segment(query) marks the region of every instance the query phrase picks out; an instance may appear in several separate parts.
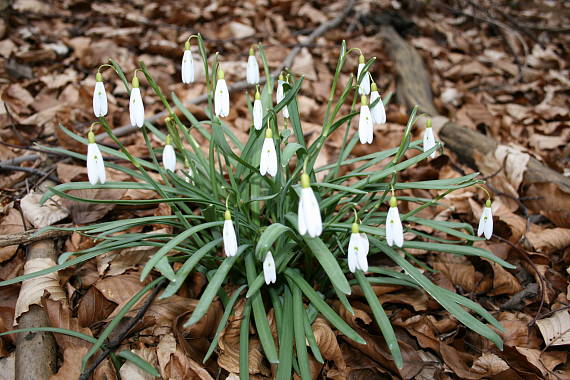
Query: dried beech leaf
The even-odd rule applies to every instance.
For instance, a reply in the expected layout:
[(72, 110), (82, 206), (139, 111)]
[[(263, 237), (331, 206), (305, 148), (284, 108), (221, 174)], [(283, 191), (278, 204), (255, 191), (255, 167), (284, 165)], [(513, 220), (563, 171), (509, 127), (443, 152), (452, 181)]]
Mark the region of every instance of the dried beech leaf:
[(88, 347), (72, 347), (65, 349), (63, 354), (64, 358), (63, 365), (59, 369), (57, 373), (51, 376), (50, 376), (49, 380), (63, 380), (78, 379), (81, 373), (81, 366), (82, 360), (85, 355), (88, 351)]
[[(86, 224), (97, 221), (104, 216), (117, 205), (114, 203), (90, 203), (75, 201), (67, 199), (63, 199), (62, 204), (70, 211), (72, 219), (75, 224)], [(68, 194), (78, 197), (88, 199), (106, 199), (108, 200), (121, 199), (127, 190), (123, 189), (93, 189), (76, 190), (69, 191)]]
[[(53, 272), (48, 274), (23, 281), (22, 285), (16, 306), (14, 321), (15, 326), (17, 323), (17, 318), (23, 313), (28, 311), (30, 305), (35, 304), (40, 305), (42, 297), (45, 291), (49, 292), (50, 298), (56, 301), (61, 300), (67, 303), (65, 293), (59, 283), (59, 279), (58, 272)], [(36, 272), (56, 265), (54, 261), (48, 258), (36, 258), (25, 263), (24, 270), (24, 274)]]
[(526, 236), (529, 241), (537, 252), (547, 253), (551, 253), (559, 250), (563, 250), (569, 246), (570, 246), (570, 229), (564, 228), (554, 228), (552, 229), (548, 229), (538, 232), (528, 232)]
[(21, 199), (20, 205), (25, 218), (35, 227), (38, 228), (49, 226), (65, 218), (69, 215), (69, 211), (61, 205), (61, 198), (56, 196), (53, 197), (42, 205), (39, 202), (42, 196), (43, 195), (40, 193), (31, 192)]
[(315, 321), (312, 326), (316, 341), (320, 351), (325, 359), (334, 361), (335, 365), (340, 370), (346, 369), (346, 364), (339, 346), (336, 335), (324, 318), (318, 317)]
[[(126, 361), (120, 369), (120, 374), (122, 379), (135, 380), (154, 380), (155, 377), (144, 371), (130, 361)], [(140, 357), (155, 368), (157, 367), (158, 360), (157, 358), (156, 349), (142, 346), (141, 348), (130, 351), (132, 352)]]
[(536, 322), (547, 346), (567, 345), (570, 344), (570, 314), (568, 310), (564, 310), (557, 312), (551, 317), (539, 320)]
[[(42, 303), (48, 317), (50, 326), (80, 332), (88, 336), (92, 336), (91, 330), (87, 328), (81, 327), (77, 318), (71, 316), (71, 311), (68, 306), (59, 301), (55, 301), (43, 296)], [(76, 347), (85, 347), (89, 348), (91, 344), (79, 338), (62, 334), (53, 334), (59, 346), (64, 349)]]
[[(19, 211), (11, 207), (10, 207), (8, 212), (1, 221), (0, 228), (0, 234), (4, 235), (16, 233), (24, 232), (24, 223), (21, 215)], [(0, 262), (1, 263), (11, 258), (17, 252), (19, 245), (10, 245), (12, 246), (0, 247)]]
[(480, 374), (485, 377), (489, 377), (497, 375), (509, 369), (509, 365), (502, 359), (496, 355), (490, 353), (486, 353), (481, 356), (474, 361), (472, 367), (472, 371), (476, 373)]
[(80, 300), (77, 309), (77, 315), (81, 326), (86, 327), (90, 326), (94, 323), (104, 320), (115, 308), (116, 304), (108, 300), (102, 294), (97, 288), (92, 286)]
[(209, 380), (213, 380), (210, 374), (204, 369), (202, 364), (196, 362), (184, 354), (181, 350), (172, 334), (166, 334), (161, 339), (157, 349), (157, 355), (161, 376), (165, 379), (188, 379)]

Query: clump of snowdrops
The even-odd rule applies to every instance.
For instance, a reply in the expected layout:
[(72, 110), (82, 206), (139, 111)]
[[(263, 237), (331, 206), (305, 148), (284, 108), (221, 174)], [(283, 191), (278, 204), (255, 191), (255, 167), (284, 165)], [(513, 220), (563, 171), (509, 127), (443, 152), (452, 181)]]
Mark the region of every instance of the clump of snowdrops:
[[(383, 101), (369, 70), (375, 58), (367, 60), (358, 48), (349, 49), (342, 43), (320, 134), (311, 145), (305, 140), (297, 99), (304, 79), (285, 69), (276, 82), (272, 79), (262, 45), (253, 46), (249, 53), (246, 77), (253, 89), (247, 100), (252, 122), (245, 145), (234, 135), (234, 126), (223, 121), (232, 107), (220, 57), (216, 53), (211, 67), (201, 35), (194, 35), (186, 43), (181, 68), (183, 85), (191, 86), (195, 78), (195, 64), (190, 45), (195, 39), (205, 76), (208, 99), (207, 120), (198, 120), (173, 93), (168, 100), (141, 61), (130, 80), (115, 61), (102, 65), (97, 73), (92, 107), (97, 120), (117, 146), (118, 150), (96, 144), (94, 133), (90, 130), (86, 139), (62, 127), (65, 133), (88, 146), (87, 156), (57, 148), (53, 150), (87, 162), (89, 182), (69, 183), (56, 186), (44, 195), (44, 201), (55, 194), (75, 201), (137, 205), (168, 203), (174, 214), (109, 221), (73, 228), (97, 240), (98, 245), (84, 251), (62, 253), (57, 266), (11, 280), (15, 282), (78, 264), (111, 251), (132, 247), (156, 247), (156, 251), (141, 270), (141, 281), (150, 276), (158, 277), (132, 299), (139, 299), (165, 278), (169, 283), (159, 297), (174, 296), (193, 271), (202, 272), (209, 280), (186, 326), (199, 322), (217, 297), (225, 310), (204, 361), (216, 350), (218, 339), (239, 299), (245, 299), (240, 340), (240, 378), (248, 378), (248, 337), (252, 323), (277, 379), (291, 379), (293, 370), (303, 379), (311, 379), (308, 354), (322, 363), (323, 359), (310, 326), (319, 314), (343, 335), (364, 345), (364, 340), (328, 303), (336, 299), (351, 314), (350, 289), (359, 286), (398, 368), (405, 364), (390, 320), (371, 284), (389, 284), (422, 289), (465, 326), (502, 347), (502, 340), (490, 326), (503, 330), (497, 320), (478, 303), (434, 284), (425, 274), (431, 269), (408, 253), (409, 249), (483, 257), (509, 268), (513, 267), (486, 250), (472, 246), (478, 240), (470, 224), (421, 218), (417, 212), (434, 205), (454, 190), (481, 184), (476, 173), (449, 179), (401, 183), (398, 173), (436, 155), (442, 144), (435, 139), (428, 119), (423, 141), (411, 141), (411, 132), (420, 116), (413, 109), (401, 141), (394, 141), (393, 148), (358, 157), (350, 154), (356, 144), (372, 143), (375, 129), (381, 135), (386, 118)], [(149, 150), (150, 160), (134, 157), (115, 135), (105, 118), (108, 110), (102, 71), (109, 66), (122, 80), (130, 95), (130, 123), (139, 127)], [(156, 200), (85, 199), (69, 194), (68, 190), (91, 188), (155, 190)], [(143, 77), (167, 109), (165, 132), (146, 120), (139, 76)], [(317, 158), (327, 139), (335, 132), (343, 135), (336, 162), (316, 167)], [(136, 301), (124, 306), (95, 342), (83, 363), (97, 350)], [(492, 233), (491, 204), (488, 200), (477, 233), (490, 239)], [(344, 87), (339, 80), (341, 71), (352, 54), (358, 54), (359, 64)], [(107, 182), (105, 164), (134, 178), (128, 182)], [(436, 190), (438, 195), (431, 199), (399, 195), (402, 189)], [(421, 232), (415, 226), (426, 226), (454, 237), (452, 241)], [(104, 161), (104, 155), (129, 160), (132, 168)], [(393, 261), (391, 268), (371, 265), (379, 255)], [(206, 154), (191, 133), (200, 133), (209, 144)], [(173, 226), (173, 233), (149, 232), (157, 224)], [(277, 339), (272, 335), (267, 314), (274, 309)], [(404, 215), (399, 212), (401, 202), (416, 203), (416, 207)], [(149, 227), (143, 233), (122, 233), (135, 226)], [(158, 149), (151, 147), (151, 134), (165, 144)], [(265, 74), (265, 84), (260, 83), (258, 56)], [(349, 113), (340, 112), (344, 103), (352, 104)], [(161, 180), (156, 180), (149, 172), (159, 173)], [(385, 162), (381, 169), (369, 169)], [(175, 108), (184, 116), (178, 117)]]

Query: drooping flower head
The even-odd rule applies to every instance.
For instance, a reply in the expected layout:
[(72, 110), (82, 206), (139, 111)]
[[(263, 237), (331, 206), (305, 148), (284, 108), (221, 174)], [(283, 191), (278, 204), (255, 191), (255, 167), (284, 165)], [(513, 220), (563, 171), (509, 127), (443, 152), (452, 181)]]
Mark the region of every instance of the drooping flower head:
[(252, 46), (249, 50), (249, 55), (247, 65), (246, 79), (248, 84), (254, 85), (259, 83), (259, 68), (258, 64), (253, 47)]
[(491, 210), (492, 203), (489, 198), (486, 203), (479, 221), (478, 232), (477, 231), (478, 236), (484, 235), (486, 239), (491, 239), (493, 232), (493, 223), (492, 208)]
[(94, 133), (90, 130), (88, 134), (87, 164), (87, 171), (89, 182), (93, 185), (98, 184), (96, 183), (104, 184), (106, 180), (105, 168), (103, 158), (96, 142)]
[(263, 262), (263, 264), (264, 278), (267, 285), (271, 284), (276, 282), (276, 272), (275, 263), (271, 251), (268, 251)]
[(266, 130), (266, 136), (262, 147), (260, 161), (260, 174), (263, 175), (268, 174), (273, 177), (276, 175), (278, 166), (277, 163), (277, 158), (275, 144), (273, 140), (273, 134), (271, 128), (268, 127)]
[(301, 192), (298, 209), (298, 223), (299, 233), (302, 235), (308, 233), (310, 237), (318, 237), (322, 232), (322, 222), (320, 210), (317, 200), (310, 185), (310, 178), (305, 172), (301, 176)]
[(263, 116), (263, 111), (261, 99), (261, 96), (258, 89), (257, 89), (255, 94), (255, 98), (253, 106), (253, 120), (254, 126), (256, 130), (261, 130), (262, 126)]
[(394, 244), (399, 247), (402, 247), (404, 242), (403, 235), (403, 229), (399, 214), (399, 211), (397, 207), (397, 200), (395, 196), (391, 196), (389, 203), (390, 207), (387, 215), (386, 222), (386, 239), (389, 246), (393, 246)]
[(162, 157), (163, 163), (164, 168), (173, 172), (175, 171), (176, 163), (176, 155), (174, 149), (174, 148), (171, 143), (171, 136), (167, 134), (165, 144)]
[(373, 125), (371, 113), (368, 105), (368, 101), (366, 95), (361, 95), (361, 104), (359, 122), (359, 130), (358, 128), (360, 142), (363, 144), (368, 143), (368, 144), (372, 143), (373, 139)]
[(93, 96), (93, 110), (96, 117), (102, 117), (106, 115), (108, 111), (108, 106), (106, 93), (101, 73), (97, 71), (96, 77), (96, 81)]
[[(284, 74), (282, 73), (281, 72), (278, 78), (278, 83), (276, 93), (276, 102), (279, 103), (283, 100), (285, 96), (283, 84), (286, 83)], [(289, 114), (287, 105), (282, 109), (283, 115), (285, 118), (289, 118)]]
[(352, 231), (351, 236), (349, 241), (348, 254), (348, 260), (349, 270), (353, 273), (358, 269), (359, 269), (365, 272), (368, 271), (368, 262), (367, 257), (369, 250), (369, 242), (367, 237), (365, 233), (359, 233), (359, 225), (356, 221), (352, 225)]
[(139, 127), (139, 128), (143, 126), (144, 122), (144, 106), (139, 86), (139, 80), (135, 73), (132, 80), (132, 87), (130, 96), (129, 109), (131, 125)]
[(370, 112), (371, 110), (372, 119), (374, 124), (382, 124), (386, 123), (386, 115), (384, 105), (380, 96), (376, 83), (372, 81), (371, 87), (370, 104), (373, 104), (378, 99), (377, 105), (371, 106)]
[[(365, 73), (359, 86), (359, 94), (362, 95), (369, 95), (370, 93), (370, 78), (368, 73)], [(359, 57), (359, 61), (357, 73), (357, 80), (359, 79), (362, 72), (365, 66), (365, 57), (361, 54)]]
[[(432, 127), (432, 120), (428, 119), (426, 123), (426, 127), (424, 132), (423, 141), (423, 148), (424, 152), (428, 151), (436, 145)], [(431, 158), (435, 158), (436, 154), (435, 150), (430, 156)]]
[(237, 255), (237, 250), (238, 248), (236, 235), (230, 212), (227, 208), (224, 215), (223, 237), (224, 249), (225, 254), (229, 257)]
[(223, 70), (218, 66), (217, 76), (218, 80), (217, 81), (214, 98), (215, 114), (220, 117), (228, 117), (229, 113), (230, 106), (229, 93), (225, 79), (224, 80), (225, 75)]
[(190, 42), (186, 41), (183, 55), (181, 68), (182, 80), (183, 84), (188, 84), (193, 83), (195, 79), (195, 75), (194, 64), (192, 53), (190, 49)]

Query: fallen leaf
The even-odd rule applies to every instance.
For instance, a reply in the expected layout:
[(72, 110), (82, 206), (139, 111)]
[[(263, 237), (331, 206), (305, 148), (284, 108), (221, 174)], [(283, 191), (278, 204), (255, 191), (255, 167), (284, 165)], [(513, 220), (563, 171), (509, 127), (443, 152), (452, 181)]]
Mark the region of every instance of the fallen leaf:
[(545, 229), (541, 231), (534, 232), (530, 231), (525, 235), (536, 251), (549, 254), (559, 250), (561, 251), (570, 246), (570, 229), (562, 228), (554, 228), (550, 229)]
[(539, 320), (536, 322), (547, 346), (551, 346), (566, 345), (570, 344), (570, 314), (568, 310), (563, 310), (558, 312), (557, 312), (551, 317)]
[[(135, 380), (154, 380), (155, 377), (144, 371), (130, 361), (126, 361), (121, 367), (119, 372), (122, 379)], [(137, 355), (143, 359), (148, 363), (154, 367), (157, 367), (158, 361), (155, 349), (148, 347), (142, 346), (138, 349), (131, 350), (129, 351)]]
[(57, 196), (52, 197), (42, 205), (39, 204), (43, 194), (41, 193), (31, 192), (22, 198), (20, 203), (22, 211), (27, 221), (29, 221), (35, 228), (40, 228), (49, 226), (65, 218), (69, 215), (69, 211), (61, 205), (61, 198)]
[(57, 373), (51, 376), (50, 376), (49, 380), (66, 380), (77, 379), (80, 377), (82, 360), (85, 355), (88, 351), (88, 347), (72, 347), (64, 350), (63, 355), (63, 365), (59, 369)]
[[(79, 332), (89, 336), (93, 336), (90, 329), (80, 326), (79, 320), (71, 315), (71, 311), (66, 302), (55, 301), (45, 296), (42, 299), (42, 304), (47, 314), (50, 326)], [(62, 334), (54, 334), (56, 340), (59, 347), (63, 349), (78, 347), (85, 347), (90, 348), (91, 344), (79, 338)]]
[(338, 370), (343, 370), (347, 367), (345, 362), (337, 340), (336, 335), (324, 318), (319, 317), (314, 321), (312, 326), (317, 344), (323, 356), (327, 360), (333, 360)]

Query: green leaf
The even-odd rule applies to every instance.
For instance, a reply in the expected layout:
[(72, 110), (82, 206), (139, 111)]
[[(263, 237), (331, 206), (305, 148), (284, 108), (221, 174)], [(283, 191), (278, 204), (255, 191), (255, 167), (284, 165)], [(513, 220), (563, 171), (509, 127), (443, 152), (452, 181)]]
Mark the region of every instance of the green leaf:
[(295, 347), (296, 349), (300, 375), (302, 380), (312, 380), (307, 351), (305, 331), (303, 317), (306, 314), (304, 308), (301, 293), (301, 291), (298, 286), (292, 286), (293, 300), (293, 324), (295, 340)]
[(278, 335), (279, 337), (279, 364), (277, 368), (276, 379), (279, 380), (290, 380), (293, 360), (293, 338), (294, 332), (292, 323), (289, 322), (293, 320), (293, 301), (291, 293), (288, 287), (285, 285), (284, 296), (283, 311), (284, 315), (283, 317), (287, 322), (283, 323)]
[(346, 323), (326, 302), (322, 300), (309, 284), (295, 271), (290, 268), (285, 271), (286, 276), (292, 280), (300, 288), (303, 293), (327, 320), (341, 332), (351, 339), (361, 344), (366, 344), (365, 340)]
[(383, 335), (387, 345), (391, 353), (396, 365), (399, 369), (403, 369), (403, 360), (399, 345), (392, 326), (381, 304), (366, 277), (361, 270), (357, 270), (355, 276), (372, 311), (375, 319)]
[(229, 300), (227, 305), (221, 318), (211, 343), (205, 356), (204, 355), (203, 364), (209, 359), (212, 354), (218, 343), (219, 337), (221, 333), (224, 329), (231, 314), (234, 306), (240, 294), (246, 286), (245, 284), (235, 290), (232, 296)]
[(320, 238), (312, 238), (308, 236), (302, 236), (305, 242), (315, 257), (317, 259), (334, 286), (342, 292), (346, 294), (351, 294), (351, 290), (347, 280), (335, 257), (333, 255), (328, 248)]
[(199, 321), (206, 313), (222, 284), (236, 260), (240, 257), (242, 252), (250, 246), (248, 245), (243, 245), (239, 247), (236, 255), (231, 257), (226, 258), (215, 272), (214, 276), (210, 280), (200, 299), (188, 321), (184, 325), (184, 327), (188, 327)]
[(306, 339), (316, 360), (320, 363), (324, 364), (324, 360), (322, 356), (319, 348), (317, 344), (315, 336), (307, 314), (307, 310), (303, 309), (303, 322)]
[(240, 372), (239, 374), (240, 380), (249, 380), (249, 334), (250, 324), (251, 304), (251, 300), (248, 300), (245, 304), (243, 312), (243, 318), (240, 325), (239, 353), (239, 366)]
[(264, 231), (259, 238), (258, 241), (255, 252), (255, 254), (258, 260), (263, 261), (267, 252), (268, 252), (275, 241), (286, 233), (289, 232), (293, 232), (290, 228), (279, 223), (274, 223), (264, 230)]
[(285, 147), (281, 155), (281, 166), (286, 168), (288, 164), (292, 157), (298, 150), (303, 150), (306, 154), (306, 149), (301, 144), (295, 143), (288, 143)]

